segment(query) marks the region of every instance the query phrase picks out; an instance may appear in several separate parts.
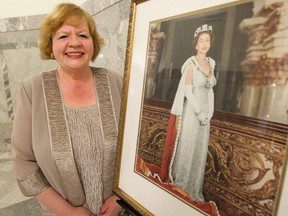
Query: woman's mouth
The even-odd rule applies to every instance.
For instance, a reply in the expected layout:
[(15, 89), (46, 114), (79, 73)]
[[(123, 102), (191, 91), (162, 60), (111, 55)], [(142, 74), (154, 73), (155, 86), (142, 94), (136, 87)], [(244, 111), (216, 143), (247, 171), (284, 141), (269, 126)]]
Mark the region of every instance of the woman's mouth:
[(75, 52), (71, 53), (66, 53), (67, 56), (72, 57), (79, 57), (83, 55), (85, 53), (79, 52)]

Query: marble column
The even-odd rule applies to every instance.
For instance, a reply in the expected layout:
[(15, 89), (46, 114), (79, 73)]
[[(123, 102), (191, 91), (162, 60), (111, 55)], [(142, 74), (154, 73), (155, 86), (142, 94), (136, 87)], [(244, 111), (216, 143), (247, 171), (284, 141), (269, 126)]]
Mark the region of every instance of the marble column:
[(254, 15), (252, 18), (246, 19), (239, 25), (241, 29), (249, 35), (249, 44), (246, 58), (242, 63), (245, 75), (243, 92), (241, 97), (240, 114), (276, 122), (287, 124), (288, 122), (288, 63), (288, 24), (287, 20), (288, 14), (288, 2), (285, 0), (261, 0), (263, 1), (255, 0), (253, 9)]

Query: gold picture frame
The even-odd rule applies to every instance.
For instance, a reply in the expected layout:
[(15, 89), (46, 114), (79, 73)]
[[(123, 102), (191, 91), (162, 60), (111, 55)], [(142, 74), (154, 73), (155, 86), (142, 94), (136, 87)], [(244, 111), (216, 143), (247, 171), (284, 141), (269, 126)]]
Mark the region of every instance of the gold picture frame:
[[(217, 45), (214, 51), (214, 57), (220, 66), (214, 70), (222, 73), (216, 74), (220, 90), (216, 88), (215, 95), (223, 88), (227, 89), (232, 81), (221, 84), (223, 74), (227, 73), (232, 56), (243, 44), (231, 46), (238, 43), (235, 38), (229, 37), (229, 26), (234, 25), (240, 28), (244, 35), (254, 26), (264, 24), (267, 20), (252, 16), (254, 20), (234, 15), (237, 7), (242, 7), (238, 11), (247, 12), (245, 6), (253, 4), (254, 12), (260, 10), (266, 0), (261, 0), (256, 2), (252, 0), (221, 0), (216, 2), (212, 0), (199, 2), (168, 0), (149, 1), (141, 0), (132, 0), (130, 11), (129, 31), (127, 44), (122, 105), (119, 129), (116, 172), (114, 187), (114, 192), (141, 215), (228, 215), (244, 214), (249, 215), (283, 215), (288, 214), (285, 208), (285, 201), (288, 197), (283, 191), (288, 191), (287, 166), (287, 140), (288, 130), (287, 119), (268, 116), (266, 110), (259, 112), (265, 104), (260, 104), (253, 114), (249, 113), (253, 108), (253, 103), (249, 102), (252, 92), (248, 89), (251, 83), (260, 86), (288, 86), (280, 79), (276, 82), (269, 83), (269, 77), (264, 79), (251, 75), (250, 71), (258, 71), (257, 67), (251, 69), (250, 56), (254, 57), (255, 52), (245, 49), (241, 54), (247, 54), (246, 59), (241, 59), (241, 55), (237, 53), (239, 60), (237, 71), (241, 66), (245, 72), (247, 87), (242, 89), (242, 106), (238, 107), (240, 99), (234, 100), (239, 91), (226, 97), (216, 99), (215, 113), (211, 121), (211, 127), (208, 156), (204, 187), (207, 197), (212, 200), (216, 207), (212, 212), (182, 198), (146, 174), (151, 171), (149, 164), (160, 166), (163, 155), (163, 147), (172, 103), (169, 99), (172, 90), (167, 90), (165, 99), (152, 97), (149, 88), (153, 89), (154, 96), (158, 86), (159, 95), (164, 95), (162, 79), (157, 87), (156, 83), (160, 76), (159, 70), (153, 80), (153, 88), (149, 87), (147, 73), (149, 66), (149, 46), (153, 24), (175, 21), (173, 25), (180, 20), (193, 20), (191, 26), (195, 27), (204, 20), (209, 22), (217, 16), (222, 23), (220, 14), (228, 15), (229, 25), (226, 20), (221, 24), (214, 24), (219, 35), (223, 34), (222, 42)], [(162, 142), (158, 150), (151, 148), (155, 142), (150, 143), (150, 149), (143, 147), (148, 143), (146, 133), (150, 135), (157, 132), (157, 142)], [(284, 1), (279, 0), (272, 3), (266, 7), (275, 8), (279, 12)], [(255, 172), (250, 177), (250, 184), (244, 177), (250, 172)], [(230, 50), (229, 58), (222, 52), (218, 50)], [(273, 54), (279, 54), (275, 47)], [(244, 45), (248, 44), (248, 35)], [(166, 72), (172, 72), (172, 66)], [(272, 102), (270, 96), (267, 103)], [(240, 78), (235, 75), (233, 80)], [(287, 109), (288, 103), (283, 102)], [(140, 162), (142, 171), (139, 171)], [(190, 35), (195, 32), (190, 30)], [(169, 61), (174, 57), (169, 56)], [(141, 155), (141, 161), (137, 160)], [(264, 176), (269, 173), (270, 177)]]

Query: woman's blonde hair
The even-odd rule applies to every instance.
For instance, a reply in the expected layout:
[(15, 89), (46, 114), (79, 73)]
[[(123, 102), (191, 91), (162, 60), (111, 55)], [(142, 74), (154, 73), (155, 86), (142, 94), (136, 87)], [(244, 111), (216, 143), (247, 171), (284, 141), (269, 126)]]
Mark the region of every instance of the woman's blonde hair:
[(40, 57), (45, 60), (48, 59), (55, 59), (53, 55), (52, 44), (52, 40), (53, 34), (55, 34), (57, 30), (61, 27), (64, 22), (71, 18), (71, 20), (69, 20), (69, 24), (74, 26), (78, 26), (84, 17), (87, 22), (93, 41), (94, 48), (94, 52), (91, 60), (94, 61), (99, 53), (102, 45), (103, 45), (103, 39), (99, 35), (97, 31), (95, 22), (93, 19), (93, 17), (84, 10), (78, 6), (74, 4), (68, 3), (62, 3), (57, 5), (53, 11), (45, 17), (40, 28), (40, 34), (38, 43), (40, 51)]

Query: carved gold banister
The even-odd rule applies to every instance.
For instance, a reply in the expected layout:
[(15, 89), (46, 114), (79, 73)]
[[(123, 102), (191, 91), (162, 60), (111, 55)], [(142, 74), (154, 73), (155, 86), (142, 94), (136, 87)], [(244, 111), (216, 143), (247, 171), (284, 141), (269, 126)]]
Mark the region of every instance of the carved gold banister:
[[(278, 187), (280, 183), (284, 157), (286, 152), (286, 147), (288, 126), (287, 125), (264, 121), (258, 119), (246, 117), (220, 111), (216, 111), (211, 123), (211, 127), (208, 156), (206, 164), (206, 169), (204, 187), (204, 192), (206, 200), (212, 200), (216, 202), (219, 209), (223, 211), (228, 215), (272, 215), (274, 210), (277, 195)], [(154, 164), (161, 167), (162, 156), (164, 148), (168, 122), (170, 113), (171, 104), (159, 101), (145, 100), (141, 119), (141, 123), (138, 146), (138, 153), (146, 162)]]

